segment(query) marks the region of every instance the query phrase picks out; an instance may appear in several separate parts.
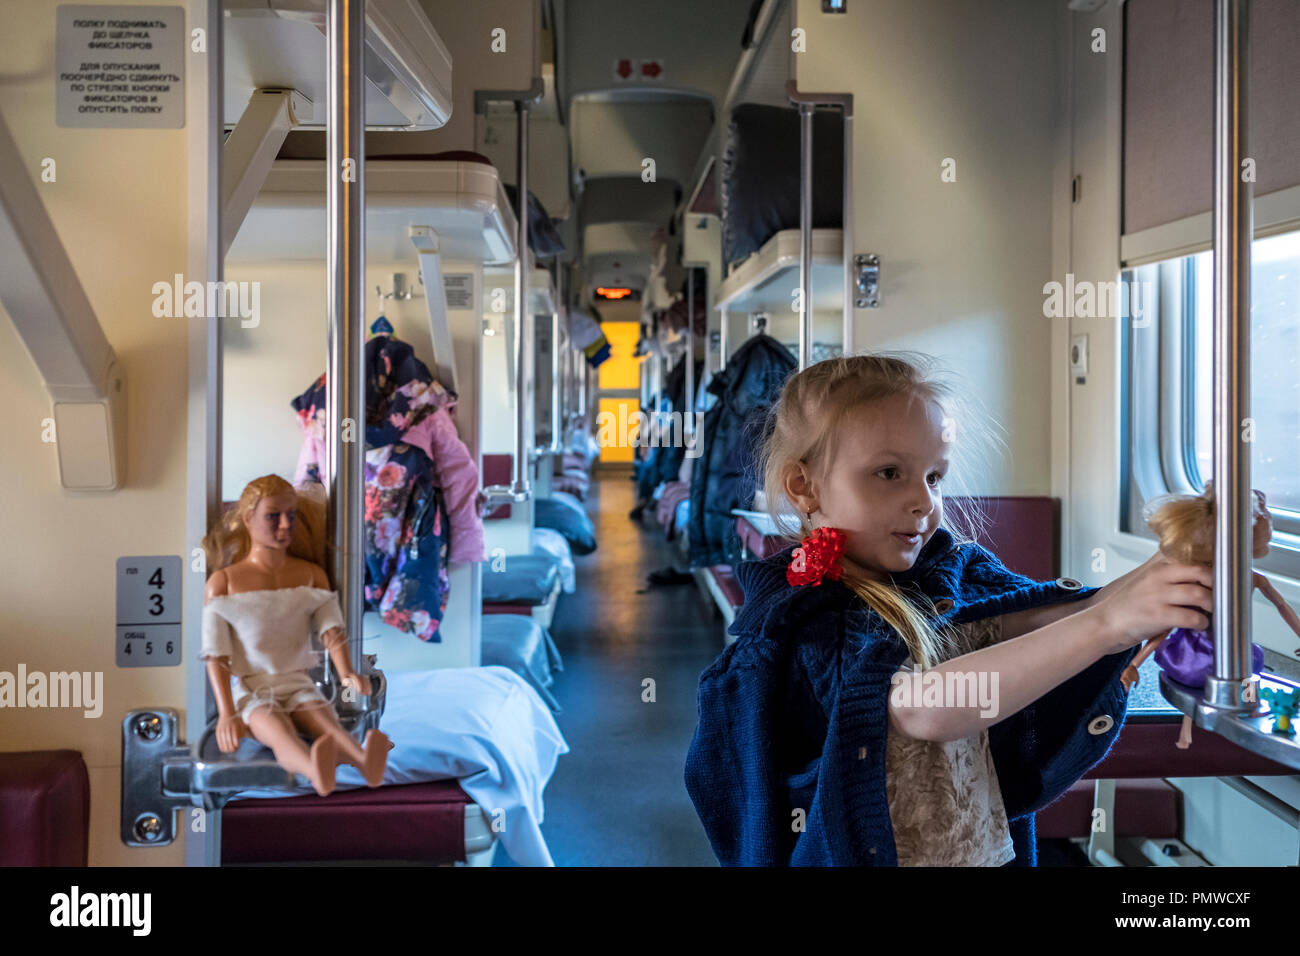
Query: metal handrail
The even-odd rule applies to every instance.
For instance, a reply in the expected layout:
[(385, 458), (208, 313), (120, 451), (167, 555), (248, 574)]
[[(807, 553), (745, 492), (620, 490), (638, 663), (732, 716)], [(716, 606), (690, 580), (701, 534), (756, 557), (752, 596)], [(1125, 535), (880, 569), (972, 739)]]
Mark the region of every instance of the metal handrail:
[(1229, 709), (1243, 709), (1243, 682), (1251, 677), (1252, 518), (1250, 445), (1242, 437), (1242, 426), (1250, 414), (1250, 273), (1252, 230), (1252, 185), (1241, 176), (1241, 162), (1248, 154), (1249, 0), (1217, 0), (1215, 18), (1215, 130), (1213, 387), (1214, 391), (1214, 421), (1213, 468), (1216, 493), (1216, 556), (1214, 572), (1215, 667), (1205, 686), (1205, 703)]
[(512, 462), (512, 492), (526, 495), (530, 493), (528, 473), (529, 453), (536, 438), (529, 433), (528, 404), (525, 399), (529, 389), (529, 369), (525, 364), (535, 350), (535, 338), (532, 334), (531, 312), (527, 300), (529, 280), (528, 231), (529, 216), (528, 199), (528, 122), (529, 102), (521, 98), (515, 101), (517, 122), (517, 254), (515, 266), (515, 318), (516, 336), (513, 344), (515, 360), (515, 452)]
[(854, 259), (852, 164), (853, 94), (801, 93), (794, 79), (787, 81), (788, 99), (799, 108), (801, 123), (800, 183), (801, 187), (800, 220), (801, 245), (800, 258), (800, 293), (802, 301), (799, 346), (799, 370), (810, 364), (812, 339), (812, 297), (811, 279), (812, 235), (813, 115), (816, 105), (840, 107), (843, 115), (842, 235), (843, 286), (842, 353), (851, 355), (854, 340), (853, 329), (854, 304), (852, 267)]
[(695, 352), (694, 317), (695, 291), (695, 267), (691, 266), (688, 272), (687, 309), (685, 387), (683, 414), (683, 435), (688, 436), (693, 435), (693, 416), (689, 413), (693, 412), (695, 391), (694, 370)]
[(365, 0), (330, 0), (328, 27), (329, 61), (327, 153), (329, 174), (327, 192), (327, 280), (329, 292), (327, 326), (327, 403), (326, 481), (329, 493), (327, 536), (332, 543), (331, 568), (338, 592), (354, 671), (363, 673), (362, 641), (364, 565), (363, 534), (364, 397), (365, 235), (364, 157), (365, 107)]

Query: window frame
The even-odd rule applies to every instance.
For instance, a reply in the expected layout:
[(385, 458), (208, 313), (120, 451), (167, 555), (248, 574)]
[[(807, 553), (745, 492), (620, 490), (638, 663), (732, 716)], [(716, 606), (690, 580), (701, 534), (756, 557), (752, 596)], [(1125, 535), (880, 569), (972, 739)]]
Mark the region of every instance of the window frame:
[[(1199, 493), (1205, 485), (1196, 458), (1194, 389), (1187, 384), (1195, 381), (1196, 343), (1196, 269), (1195, 252), (1181, 251), (1164, 260), (1125, 267), (1120, 275), (1126, 293), (1121, 322), (1121, 484), (1119, 530), (1154, 541), (1156, 537), (1140, 518), (1142, 503), (1164, 493)], [(1274, 530), (1269, 556), (1254, 562), (1256, 568), (1300, 580), (1300, 514), (1270, 506)], [(1156, 303), (1146, 302), (1151, 325), (1134, 328), (1129, 297), (1133, 281), (1154, 283)]]

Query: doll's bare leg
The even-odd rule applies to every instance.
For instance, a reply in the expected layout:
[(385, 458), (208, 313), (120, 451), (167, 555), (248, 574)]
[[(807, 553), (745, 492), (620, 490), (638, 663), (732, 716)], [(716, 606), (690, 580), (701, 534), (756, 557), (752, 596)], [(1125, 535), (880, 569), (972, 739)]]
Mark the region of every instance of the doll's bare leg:
[(1138, 670), (1142, 663), (1158, 648), (1164, 637), (1149, 639), (1143, 647), (1124, 670), (1121, 675), (1121, 680), (1127, 693), (1131, 687), (1139, 683), (1139, 675)]
[(1175, 745), (1180, 749), (1186, 749), (1190, 748), (1192, 741), (1192, 737), (1191, 733), (1192, 727), (1192, 718), (1189, 716), (1184, 716), (1181, 724), (1180, 735)]
[(382, 782), (390, 746), (388, 738), (379, 730), (372, 730), (367, 733), (364, 750), (342, 726), (332, 708), (328, 706), (309, 706), (293, 711), (294, 722), (312, 735), (329, 736), (336, 741), (339, 762), (347, 762), (358, 768), (369, 786), (377, 788)]
[(303, 742), (288, 715), (271, 705), (255, 708), (248, 716), (247, 723), (254, 738), (272, 749), (278, 763), (287, 770), (307, 777), (321, 796), (328, 795), (335, 787), (336, 747), (333, 739), (317, 740), (309, 750)]

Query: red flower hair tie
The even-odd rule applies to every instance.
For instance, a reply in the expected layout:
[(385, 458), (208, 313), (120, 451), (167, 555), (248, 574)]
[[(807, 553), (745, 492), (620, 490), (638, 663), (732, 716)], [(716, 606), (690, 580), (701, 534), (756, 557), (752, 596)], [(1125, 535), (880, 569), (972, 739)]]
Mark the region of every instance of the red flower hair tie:
[(843, 570), (840, 561), (845, 548), (846, 534), (838, 528), (821, 527), (803, 539), (800, 546), (794, 550), (792, 560), (787, 569), (787, 580), (792, 585), (819, 585), (824, 577), (839, 581)]

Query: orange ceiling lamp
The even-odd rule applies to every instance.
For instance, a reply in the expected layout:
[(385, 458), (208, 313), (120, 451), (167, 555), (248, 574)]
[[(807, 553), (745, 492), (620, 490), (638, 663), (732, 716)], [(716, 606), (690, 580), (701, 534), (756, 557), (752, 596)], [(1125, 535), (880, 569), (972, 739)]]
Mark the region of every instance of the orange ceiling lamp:
[(629, 288), (614, 287), (610, 288), (604, 287), (597, 287), (596, 292), (597, 296), (609, 300), (618, 300), (630, 296), (633, 291)]

